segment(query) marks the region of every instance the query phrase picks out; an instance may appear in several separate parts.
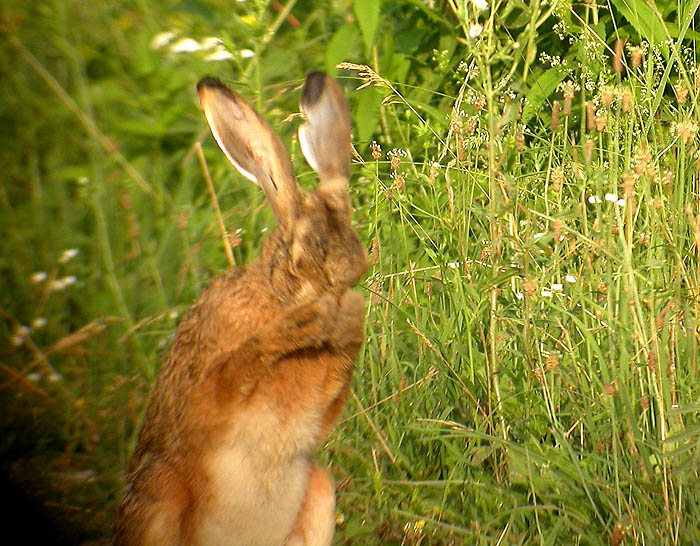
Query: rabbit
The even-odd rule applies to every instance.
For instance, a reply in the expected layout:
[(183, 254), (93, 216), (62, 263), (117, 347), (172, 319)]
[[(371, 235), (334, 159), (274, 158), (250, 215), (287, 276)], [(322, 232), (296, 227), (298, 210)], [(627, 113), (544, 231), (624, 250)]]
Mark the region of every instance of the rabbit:
[(321, 180), (315, 192), (303, 191), (296, 181), (291, 160), (282, 142), (250, 104), (215, 78), (202, 78), (197, 87), (202, 107), (214, 138), (230, 162), (246, 177), (262, 188), (279, 225), (264, 242), (259, 257), (250, 265), (225, 272), (206, 288), (182, 320), (154, 388), (129, 469), (126, 491), (114, 525), (117, 546), (145, 545), (330, 546), (335, 532), (335, 489), (329, 472), (314, 463), (312, 456), (329, 435), (348, 397), (353, 366), (363, 341), (365, 304), (362, 294), (351, 289), (367, 269), (367, 254), (351, 224), (351, 208), (348, 190), (351, 121), (340, 84), (322, 72), (313, 72), (307, 76), (300, 103), (307, 122), (297, 131), (302, 152)]

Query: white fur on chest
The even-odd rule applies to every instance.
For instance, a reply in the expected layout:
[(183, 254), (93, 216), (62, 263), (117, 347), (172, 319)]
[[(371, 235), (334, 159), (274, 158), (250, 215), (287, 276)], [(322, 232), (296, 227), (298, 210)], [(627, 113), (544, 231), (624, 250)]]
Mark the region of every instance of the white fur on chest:
[(263, 408), (261, 404), (250, 407), (236, 416), (236, 421), (221, 442), (220, 447), (205, 457), (204, 466), (207, 477), (207, 497), (200, 500), (206, 505), (201, 512), (203, 518), (198, 521), (195, 543), (205, 546), (280, 546), (291, 530), (304, 502), (311, 464), (310, 454), (313, 450), (318, 417), (314, 415), (299, 416), (282, 424), (272, 408)]

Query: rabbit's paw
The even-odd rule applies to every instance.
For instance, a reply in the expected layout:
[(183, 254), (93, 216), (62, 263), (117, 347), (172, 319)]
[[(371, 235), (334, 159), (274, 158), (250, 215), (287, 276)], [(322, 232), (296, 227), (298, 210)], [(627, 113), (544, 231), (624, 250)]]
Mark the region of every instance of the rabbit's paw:
[(286, 352), (299, 349), (319, 347), (329, 340), (334, 331), (334, 325), (337, 319), (338, 311), (338, 304), (334, 297), (328, 296), (314, 298), (293, 307), (283, 315), (280, 319), (269, 325), (270, 336), (268, 338), (267, 349), (276, 352)]
[(364, 296), (360, 293), (352, 290), (348, 290), (342, 297), (340, 302), (337, 319), (336, 319), (332, 336), (330, 342), (337, 347), (345, 347), (350, 345), (361, 344), (363, 340), (364, 328), (365, 303)]

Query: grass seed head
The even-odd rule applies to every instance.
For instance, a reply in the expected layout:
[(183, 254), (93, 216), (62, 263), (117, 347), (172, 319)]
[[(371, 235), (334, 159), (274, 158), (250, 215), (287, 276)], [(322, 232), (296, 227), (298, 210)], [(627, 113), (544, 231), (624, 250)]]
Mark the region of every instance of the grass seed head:
[(555, 132), (559, 129), (560, 121), (560, 102), (555, 100), (552, 104), (551, 123), (552, 127), (552, 131)]
[(551, 180), (552, 178), (552, 186), (555, 191), (559, 192), (561, 189), (565, 180), (564, 171), (563, 167), (559, 166), (552, 171)]
[(636, 175), (631, 171), (627, 171), (623, 176), (623, 186), (625, 198), (629, 200), (634, 194), (635, 185), (636, 181)]
[(603, 389), (606, 395), (612, 396), (618, 393), (619, 389), (616, 381), (611, 381), (613, 382), (603, 384)]
[(625, 114), (631, 112), (633, 103), (633, 96), (632, 91), (627, 87), (622, 94), (622, 109)]
[(685, 104), (687, 100), (689, 92), (688, 88), (683, 81), (680, 81), (673, 86), (676, 97), (678, 101), (679, 105)]
[(646, 47), (642, 46), (631, 46), (627, 49), (631, 57), (631, 63), (633, 68), (638, 68), (642, 65), (643, 57), (646, 52)]
[(697, 125), (691, 121), (687, 120), (674, 125), (674, 131), (678, 136), (682, 143), (687, 146), (692, 142), (697, 131)]
[(591, 132), (594, 128), (596, 123), (595, 122), (596, 111), (594, 103), (591, 101), (586, 101), (586, 130)]
[(595, 127), (598, 132), (603, 132), (607, 125), (607, 114), (601, 110), (596, 113), (595, 118)]
[(591, 164), (594, 148), (594, 141), (590, 139), (587, 139), (584, 144), (584, 159), (587, 166)]
[(617, 93), (615, 89), (611, 86), (604, 86), (600, 92), (600, 97), (601, 101), (604, 106), (609, 107), (613, 102)]
[(398, 174), (395, 178), (395, 183), (396, 189), (399, 194), (401, 194), (404, 192), (405, 184), (405, 179), (403, 175), (402, 174)]
[(614, 46), (614, 51), (612, 59), (612, 67), (614, 73), (619, 74), (622, 70), (623, 63), (624, 59), (624, 40), (620, 39), (616, 39)]
[(555, 352), (550, 352), (547, 356), (545, 362), (545, 371), (551, 371), (559, 367), (559, 355)]
[(562, 90), (564, 101), (563, 114), (566, 116), (570, 115), (571, 111), (572, 103), (575, 93), (576, 87), (572, 81), (568, 80), (562, 86)]

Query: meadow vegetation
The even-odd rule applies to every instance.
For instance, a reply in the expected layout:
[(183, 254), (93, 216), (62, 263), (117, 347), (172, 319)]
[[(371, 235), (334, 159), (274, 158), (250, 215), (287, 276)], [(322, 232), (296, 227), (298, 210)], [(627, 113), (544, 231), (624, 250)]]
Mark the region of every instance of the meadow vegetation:
[[(0, 140), (0, 340), (1, 461), (3, 473), (55, 520), (54, 540), (68, 545), (107, 536), (148, 393), (180, 317), (208, 281), (228, 267), (226, 244), (236, 265), (251, 262), (274, 221), (260, 191), (233, 171), (210, 137), (194, 87), (203, 75), (218, 76), (254, 102), (289, 147), (303, 187), (316, 184), (296, 141), (298, 91), (308, 70), (325, 69), (345, 86), (355, 122), (351, 192), (355, 223), (370, 255), (370, 269), (359, 287), (368, 297), (366, 335), (345, 416), (318, 457), (330, 466), (338, 485), (338, 544), (700, 544), (700, 159), (698, 129), (700, 0), (382, 0), (190, 0), (85, 2), (77, 0), (5, 1), (0, 6)], [(211, 195), (220, 207), (227, 233), (223, 243)]]

